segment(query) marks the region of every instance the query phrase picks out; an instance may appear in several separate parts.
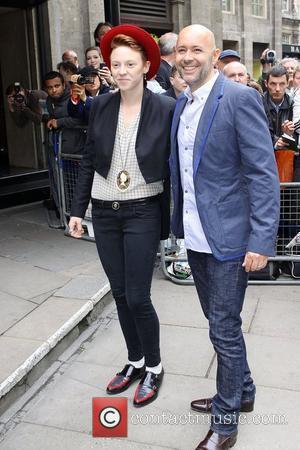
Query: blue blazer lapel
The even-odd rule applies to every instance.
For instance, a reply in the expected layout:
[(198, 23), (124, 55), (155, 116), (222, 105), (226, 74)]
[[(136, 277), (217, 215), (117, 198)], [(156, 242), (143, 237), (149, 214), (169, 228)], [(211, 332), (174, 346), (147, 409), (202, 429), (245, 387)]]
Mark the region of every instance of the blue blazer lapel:
[(208, 97), (203, 110), (201, 116), (197, 129), (194, 145), (193, 154), (193, 159), (194, 177), (195, 177), (199, 166), (204, 149), (206, 144), (207, 138), (217, 110), (219, 102), (223, 95), (224, 88), (225, 78), (221, 73), (217, 79)]

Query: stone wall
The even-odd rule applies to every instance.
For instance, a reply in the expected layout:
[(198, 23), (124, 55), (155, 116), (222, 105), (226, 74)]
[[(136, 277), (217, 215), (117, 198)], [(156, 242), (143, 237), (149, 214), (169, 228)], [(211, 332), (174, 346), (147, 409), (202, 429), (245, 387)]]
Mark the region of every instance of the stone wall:
[(53, 68), (55, 68), (57, 63), (61, 60), (62, 53), (68, 48), (75, 50), (78, 55), (80, 65), (84, 67), (84, 50), (89, 46), (94, 45), (93, 32), (96, 26), (99, 22), (104, 21), (104, 7), (103, 0), (68, 0), (67, 2), (63, 0), (48, 0), (48, 10), (50, 31), (51, 51)]

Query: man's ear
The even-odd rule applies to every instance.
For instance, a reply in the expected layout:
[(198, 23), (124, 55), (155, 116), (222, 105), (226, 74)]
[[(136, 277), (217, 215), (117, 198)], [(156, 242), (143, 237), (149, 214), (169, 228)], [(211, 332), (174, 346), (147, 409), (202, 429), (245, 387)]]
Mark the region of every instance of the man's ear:
[(213, 52), (213, 65), (215, 66), (217, 64), (221, 51), (219, 48), (216, 48)]
[(264, 80), (264, 83), (267, 88), (268, 86), (268, 81), (266, 80)]

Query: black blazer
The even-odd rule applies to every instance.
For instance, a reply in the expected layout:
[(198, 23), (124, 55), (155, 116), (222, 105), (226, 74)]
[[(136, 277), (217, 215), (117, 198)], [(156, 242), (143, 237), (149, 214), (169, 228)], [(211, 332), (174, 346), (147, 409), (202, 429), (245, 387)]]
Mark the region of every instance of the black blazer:
[[(142, 101), (141, 116), (136, 141), (136, 154), (140, 170), (147, 184), (161, 180), (165, 181), (164, 192), (161, 196), (162, 218), (162, 228), (161, 239), (167, 238), (169, 231), (169, 203), (170, 199), (169, 184), (169, 166), (168, 162), (170, 153), (170, 131), (175, 102), (172, 98), (156, 94), (145, 88)], [(106, 94), (94, 98), (89, 119), (88, 135), (71, 209), (71, 216), (84, 217), (90, 198), (94, 172), (97, 172), (106, 179), (110, 169), (118, 120), (118, 116), (120, 105), (120, 92), (113, 94)]]
[(171, 75), (172, 66), (166, 61), (162, 59), (160, 65), (160, 66), (156, 75), (156, 81), (166, 90), (168, 90), (171, 86), (170, 80), (169, 79)]

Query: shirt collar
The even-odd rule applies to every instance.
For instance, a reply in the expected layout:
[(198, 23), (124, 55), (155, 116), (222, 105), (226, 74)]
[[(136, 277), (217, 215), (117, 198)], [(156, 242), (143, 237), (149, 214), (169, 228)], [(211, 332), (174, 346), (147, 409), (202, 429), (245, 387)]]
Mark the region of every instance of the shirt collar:
[(191, 90), (188, 86), (184, 92), (184, 95), (187, 97), (188, 101), (194, 101), (195, 97), (199, 100), (202, 96), (203, 97), (207, 98), (215, 82), (219, 75), (219, 71), (215, 71), (215, 73), (213, 77), (207, 82), (199, 88), (193, 92)]

